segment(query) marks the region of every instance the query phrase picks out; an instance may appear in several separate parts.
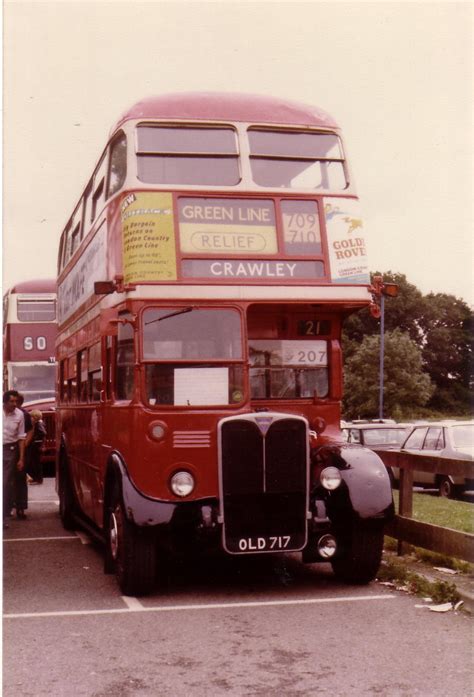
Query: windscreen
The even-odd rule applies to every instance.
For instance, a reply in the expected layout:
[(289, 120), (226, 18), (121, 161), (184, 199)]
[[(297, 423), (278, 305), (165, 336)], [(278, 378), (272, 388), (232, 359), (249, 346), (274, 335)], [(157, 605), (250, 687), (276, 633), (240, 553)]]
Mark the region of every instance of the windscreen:
[(150, 308), (143, 313), (143, 358), (147, 363), (145, 367), (145, 379), (146, 401), (151, 405), (198, 406), (235, 404), (243, 400), (243, 364), (235, 362), (243, 359), (240, 315), (236, 310), (185, 308)]
[(240, 180), (236, 132), (230, 127), (222, 128), (140, 125), (137, 129), (138, 178), (143, 182), (172, 185), (184, 184), (195, 185), (217, 185), (228, 186), (237, 184)]
[(41, 364), (36, 365), (28, 364), (14, 364), (10, 366), (10, 389), (14, 389), (20, 392), (24, 397), (25, 402), (36, 400), (53, 398), (55, 394), (55, 364)]
[(364, 444), (369, 446), (380, 445), (396, 445), (401, 444), (406, 434), (406, 428), (396, 429), (390, 429), (364, 429)]
[(55, 299), (18, 299), (17, 304), (17, 310), (18, 320), (24, 322), (54, 321), (56, 318), (56, 303)]

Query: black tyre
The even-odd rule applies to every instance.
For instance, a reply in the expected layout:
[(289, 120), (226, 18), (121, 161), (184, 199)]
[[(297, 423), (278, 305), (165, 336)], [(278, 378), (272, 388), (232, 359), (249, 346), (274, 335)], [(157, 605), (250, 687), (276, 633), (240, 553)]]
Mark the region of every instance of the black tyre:
[(355, 522), (350, 532), (337, 538), (340, 548), (337, 557), (332, 560), (331, 564), (336, 577), (347, 583), (356, 584), (366, 584), (372, 581), (376, 576), (381, 562), (384, 538), (384, 531), (383, 522), (372, 522), (367, 523)]
[(66, 456), (63, 451), (60, 456), (58, 477), (59, 477), (58, 487), (59, 503), (59, 513), (63, 527), (67, 530), (73, 530), (77, 527), (75, 517), (75, 505), (74, 498)]
[(121, 495), (116, 491), (113, 497), (107, 533), (107, 545), (105, 570), (108, 571), (107, 558), (114, 566), (117, 579), (120, 589), (124, 595), (135, 596), (145, 595), (153, 589), (156, 579), (156, 554), (155, 541), (150, 531), (145, 528), (139, 528), (129, 521), (125, 514)]
[(440, 497), (454, 498), (456, 493), (455, 487), (451, 481), (448, 476), (441, 476), (438, 481), (438, 492)]

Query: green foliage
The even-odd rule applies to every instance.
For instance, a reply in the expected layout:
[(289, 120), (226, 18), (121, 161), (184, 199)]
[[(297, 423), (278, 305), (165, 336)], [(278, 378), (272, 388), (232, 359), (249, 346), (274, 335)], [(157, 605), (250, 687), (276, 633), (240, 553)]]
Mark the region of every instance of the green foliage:
[[(410, 416), (407, 407), (424, 406), (431, 396), (433, 389), (429, 376), (423, 372), (421, 352), (408, 335), (399, 329), (385, 333), (384, 390), (384, 413), (399, 420)], [(378, 413), (379, 389), (380, 336), (366, 336), (345, 363), (344, 380), (344, 416), (349, 419), (371, 417)]]
[(455, 584), (444, 581), (430, 581), (423, 576), (408, 570), (408, 569), (402, 560), (392, 559), (381, 565), (378, 575), (378, 579), (382, 581), (391, 581), (400, 584), (410, 592), (421, 597), (431, 597), (434, 603), (438, 604), (450, 602), (454, 605), (461, 598)]
[[(429, 418), (429, 413), (421, 413), (431, 409), (436, 416), (468, 415), (471, 411), (471, 395), (473, 355), (473, 313), (464, 301), (443, 293), (423, 295), (414, 285), (408, 282), (405, 275), (389, 271), (385, 273), (377, 272), (373, 275), (383, 275), (384, 281), (399, 284), (399, 295), (395, 298), (387, 298), (385, 302), (385, 326), (386, 336), (396, 330), (409, 337), (418, 349), (421, 357), (421, 369), (430, 379), (433, 385), (428, 401), (421, 399), (403, 402), (403, 391), (409, 397), (396, 373), (385, 385), (384, 402), (387, 406), (386, 414), (396, 418)], [(367, 309), (346, 318), (343, 333), (343, 350), (345, 361), (346, 385), (356, 390), (353, 396), (346, 394), (345, 407), (351, 411), (345, 414), (346, 419), (356, 416), (375, 417), (378, 413), (378, 406), (372, 381), (375, 371), (378, 379), (378, 367), (372, 357), (365, 371), (360, 360), (352, 362), (352, 358), (359, 353), (365, 340), (380, 335), (380, 320), (372, 317)], [(358, 383), (368, 379), (367, 392), (358, 409), (356, 401), (361, 394)], [(356, 366), (358, 370), (362, 369), (359, 379), (351, 373)], [(384, 363), (390, 362), (394, 356), (390, 356)], [(393, 399), (393, 392), (398, 392), (397, 398)], [(367, 344), (364, 348), (364, 356), (367, 350)]]

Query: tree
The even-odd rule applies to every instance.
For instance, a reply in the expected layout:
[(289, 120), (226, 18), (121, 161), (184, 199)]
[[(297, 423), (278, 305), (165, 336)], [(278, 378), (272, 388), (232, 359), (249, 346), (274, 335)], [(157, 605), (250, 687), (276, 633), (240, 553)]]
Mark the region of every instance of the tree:
[(473, 314), (465, 302), (451, 295), (439, 293), (435, 294), (431, 293), (424, 298), (424, 310), (420, 322), (423, 338), (423, 359), (426, 369), (436, 386), (430, 405), (435, 408), (454, 413), (468, 409), (470, 398), (470, 389), (472, 381), (473, 335)]
[[(428, 375), (423, 372), (421, 351), (413, 340), (404, 332), (398, 329), (385, 333), (384, 390), (384, 416), (389, 416), (396, 419), (411, 418), (413, 409), (424, 406), (430, 398), (434, 388)], [(366, 336), (350, 358), (346, 361), (344, 371), (344, 415), (346, 419), (363, 418), (374, 418), (378, 416), (379, 398), (379, 376), (380, 336)]]
[[(379, 275), (383, 277), (384, 281), (398, 284), (399, 290), (397, 297), (385, 300), (385, 330), (390, 331), (398, 328), (407, 333), (411, 339), (419, 343), (421, 338), (420, 320), (424, 312), (423, 294), (412, 284), (408, 282), (405, 275), (389, 271), (387, 272), (374, 272), (371, 276)], [(373, 317), (367, 308), (348, 317), (344, 322), (344, 339), (349, 345), (349, 353), (353, 342), (361, 343), (365, 336), (380, 333), (380, 320)]]
[[(406, 333), (416, 344), (421, 351), (423, 368), (429, 375), (435, 386), (431, 399), (428, 405), (429, 408), (453, 414), (469, 413), (472, 381), (473, 351), (473, 314), (467, 304), (454, 296), (442, 293), (423, 295), (414, 285), (408, 282), (405, 275), (389, 271), (384, 273), (377, 272), (373, 275), (381, 275), (387, 281), (399, 284), (399, 295), (395, 298), (387, 298), (385, 304), (385, 332), (399, 329)], [(343, 332), (343, 351), (346, 362), (354, 355), (365, 337), (379, 335), (380, 331), (380, 320), (373, 318), (368, 308), (347, 318), (344, 323)]]

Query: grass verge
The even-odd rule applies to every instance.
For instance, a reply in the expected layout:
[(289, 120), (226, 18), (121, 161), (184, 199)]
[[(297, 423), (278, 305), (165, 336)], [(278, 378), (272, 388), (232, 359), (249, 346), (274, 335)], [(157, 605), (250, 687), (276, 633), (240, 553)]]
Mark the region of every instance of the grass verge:
[[(428, 494), (424, 493), (414, 493), (413, 498), (413, 519), (468, 533), (474, 533), (474, 504), (467, 502), (454, 500)], [(393, 492), (396, 509), (398, 512), (399, 492), (395, 489)]]
[(455, 584), (444, 581), (430, 581), (423, 576), (408, 570), (402, 559), (390, 559), (383, 562), (379, 570), (377, 577), (379, 581), (386, 582), (392, 582), (407, 591), (421, 597), (431, 597), (434, 603), (439, 604), (450, 602), (455, 605), (461, 598)]

